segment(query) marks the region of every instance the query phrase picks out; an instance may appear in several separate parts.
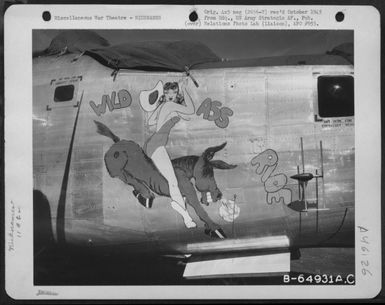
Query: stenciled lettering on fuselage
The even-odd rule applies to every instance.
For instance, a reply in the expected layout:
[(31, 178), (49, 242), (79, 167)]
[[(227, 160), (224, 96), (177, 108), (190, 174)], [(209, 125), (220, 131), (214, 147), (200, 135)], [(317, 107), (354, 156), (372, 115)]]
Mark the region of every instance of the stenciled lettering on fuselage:
[[(101, 103), (97, 106), (94, 101), (91, 100), (89, 103), (91, 107), (98, 116), (100, 116), (106, 112), (106, 107), (107, 105), (110, 112), (116, 109), (120, 109), (129, 107), (131, 105), (132, 101), (131, 95), (127, 90), (121, 88), (116, 95), (116, 90), (111, 93), (111, 96), (107, 94), (104, 94), (101, 99)], [(116, 96), (117, 94), (117, 102), (116, 100)]]
[(287, 205), (291, 202), (292, 196), (291, 190), (286, 188), (285, 187), (287, 183), (287, 176), (284, 174), (277, 174), (273, 175), (278, 163), (278, 156), (276, 152), (271, 149), (267, 149), (256, 156), (252, 159), (251, 164), (257, 167), (255, 171), (257, 175), (261, 176), (261, 182), (263, 182), (266, 193), (266, 200), (268, 204), (277, 203), (281, 202)]

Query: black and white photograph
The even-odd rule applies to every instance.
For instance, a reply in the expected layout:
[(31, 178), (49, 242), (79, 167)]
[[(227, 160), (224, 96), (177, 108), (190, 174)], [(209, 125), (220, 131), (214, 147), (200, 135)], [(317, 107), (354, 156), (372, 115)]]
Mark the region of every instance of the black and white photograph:
[[(44, 285), (145, 284), (226, 284), (237, 283), (282, 284), (282, 275), (286, 273), (288, 282), (353, 284), (355, 275), (354, 258), (354, 175), (355, 171), (354, 114), (354, 50), (353, 31), (290, 31), (88, 30), (34, 30), (33, 35), (33, 139), (35, 283)], [(50, 252), (47, 245), (57, 249)]]
[[(376, 25), (379, 19), (372, 9), (298, 6), (199, 6), (121, 7), (87, 6), (77, 9), (67, 6), (28, 6), (10, 10), (5, 21), (6, 62), (5, 123), (6, 283), (8, 294), (14, 298), (60, 299), (77, 298), (147, 299), (278, 298), (342, 298), (372, 296), (380, 285), (380, 144), (373, 139), (380, 134), (379, 104), (379, 37)], [(12, 27), (19, 18), (28, 14), (32, 16), (16, 36)], [(370, 16), (368, 24), (356, 16)]]

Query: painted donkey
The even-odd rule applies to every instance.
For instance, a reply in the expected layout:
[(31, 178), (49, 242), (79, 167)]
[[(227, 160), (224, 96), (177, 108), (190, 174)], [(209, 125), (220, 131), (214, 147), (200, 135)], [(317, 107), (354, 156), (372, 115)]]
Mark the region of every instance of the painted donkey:
[[(98, 121), (94, 121), (97, 126), (97, 132), (112, 139), (115, 142), (105, 154), (105, 161), (106, 167), (111, 177), (117, 177), (127, 184), (133, 186), (134, 190), (133, 192), (140, 202), (148, 208), (151, 207), (155, 193), (161, 196), (165, 196), (170, 197), (168, 183), (167, 181), (158, 170), (152, 160), (148, 157), (140, 146), (134, 141), (121, 140), (106, 126)], [(186, 199), (186, 203), (191, 206), (199, 217), (205, 224), (205, 233), (212, 237), (226, 238), (225, 234), (218, 224), (214, 223), (200, 204), (197, 194), (191, 179), (195, 178), (195, 188), (202, 193), (201, 203), (208, 205), (207, 195), (214, 201), (221, 199), (222, 194), (217, 185), (214, 176), (214, 168), (221, 169), (233, 169), (238, 165), (232, 165), (220, 160), (212, 160), (215, 153), (225, 147), (226, 142), (221, 145), (214, 147), (207, 148), (200, 157), (192, 155), (173, 159), (172, 162), (181, 193)]]

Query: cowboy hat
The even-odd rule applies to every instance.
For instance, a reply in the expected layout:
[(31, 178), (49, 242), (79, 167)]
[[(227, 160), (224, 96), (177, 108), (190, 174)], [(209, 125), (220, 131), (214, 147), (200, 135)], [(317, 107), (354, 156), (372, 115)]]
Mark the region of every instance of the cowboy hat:
[(159, 101), (163, 93), (163, 85), (162, 81), (158, 81), (157, 85), (152, 89), (148, 90), (144, 90), (140, 92), (139, 101), (140, 99), (140, 104), (144, 111), (151, 112), (155, 110), (158, 107)]

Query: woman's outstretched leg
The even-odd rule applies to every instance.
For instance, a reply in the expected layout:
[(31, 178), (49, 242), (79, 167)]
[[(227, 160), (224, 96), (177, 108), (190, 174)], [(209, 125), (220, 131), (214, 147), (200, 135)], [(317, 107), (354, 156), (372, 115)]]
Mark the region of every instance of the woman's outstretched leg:
[(171, 204), (172, 208), (178, 212), (183, 217), (186, 227), (191, 228), (196, 227), (196, 223), (192, 219), (188, 212), (183, 198), (178, 186), (178, 182), (175, 173), (169, 156), (164, 146), (162, 146), (157, 148), (154, 152), (151, 157), (158, 169), (168, 182), (171, 200)]

